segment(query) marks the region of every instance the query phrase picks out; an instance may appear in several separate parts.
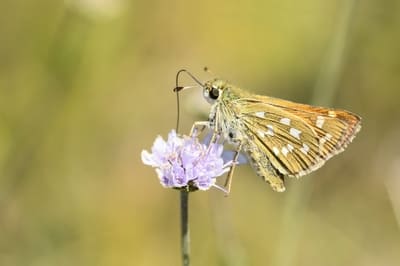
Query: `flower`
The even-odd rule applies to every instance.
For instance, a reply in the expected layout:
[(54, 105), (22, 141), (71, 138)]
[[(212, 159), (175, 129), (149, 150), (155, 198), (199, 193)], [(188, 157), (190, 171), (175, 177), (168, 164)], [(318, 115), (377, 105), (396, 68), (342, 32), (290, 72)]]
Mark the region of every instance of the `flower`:
[(151, 149), (151, 153), (145, 150), (142, 151), (141, 156), (143, 163), (154, 167), (159, 178), (161, 185), (167, 188), (183, 188), (191, 190), (207, 190), (213, 186), (223, 190), (222, 188), (215, 184), (216, 177), (220, 176), (229, 171), (232, 164), (232, 160), (225, 163), (223, 157), (223, 145), (216, 143), (207, 145), (200, 143), (197, 138), (186, 136), (178, 136), (173, 129), (168, 136), (168, 140), (164, 141), (161, 136), (157, 137)]

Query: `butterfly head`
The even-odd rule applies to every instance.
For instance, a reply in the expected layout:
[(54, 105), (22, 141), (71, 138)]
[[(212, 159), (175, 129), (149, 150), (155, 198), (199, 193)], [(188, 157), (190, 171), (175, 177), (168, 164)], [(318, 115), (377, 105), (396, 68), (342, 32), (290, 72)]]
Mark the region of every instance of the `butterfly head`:
[(223, 80), (217, 79), (216, 79), (206, 82), (203, 88), (203, 95), (206, 100), (211, 104), (215, 103), (221, 96), (222, 95), (224, 90), (227, 86), (227, 82)]

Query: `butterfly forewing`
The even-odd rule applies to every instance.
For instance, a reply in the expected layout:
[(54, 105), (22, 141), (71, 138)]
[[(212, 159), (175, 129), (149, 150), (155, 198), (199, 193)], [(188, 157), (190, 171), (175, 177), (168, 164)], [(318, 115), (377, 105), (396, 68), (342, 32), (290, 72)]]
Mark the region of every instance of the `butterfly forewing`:
[(236, 102), (241, 105), (240, 116), (248, 134), (252, 135), (252, 143), (257, 146), (262, 147), (261, 150), (267, 154), (273, 166), (283, 175), (299, 177), (319, 168), (327, 159), (343, 150), (345, 146), (349, 143), (354, 135), (359, 129), (359, 117), (346, 111), (329, 109), (294, 103), (264, 96), (256, 96), (252, 98), (246, 97)]

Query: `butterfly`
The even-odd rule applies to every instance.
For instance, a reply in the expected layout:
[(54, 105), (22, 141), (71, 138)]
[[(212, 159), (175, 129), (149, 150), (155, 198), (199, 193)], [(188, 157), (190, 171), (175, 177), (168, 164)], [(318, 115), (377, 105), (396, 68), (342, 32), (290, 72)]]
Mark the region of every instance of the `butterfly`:
[[(328, 159), (344, 150), (361, 128), (361, 117), (349, 111), (308, 105), (271, 97), (253, 94), (239, 88), (221, 79), (215, 79), (202, 83), (186, 70), (181, 70), (176, 77), (182, 72), (188, 73), (203, 89), (203, 96), (211, 105), (208, 121), (195, 122), (191, 132), (195, 132), (197, 128), (209, 127), (213, 132), (211, 142), (216, 142), (218, 138), (222, 137), (235, 147), (234, 161), (238, 160), (239, 154), (244, 153), (258, 176), (262, 177), (275, 191), (281, 192), (285, 191), (284, 177), (294, 177), (298, 178), (320, 168)], [(225, 185), (227, 192), (229, 194), (235, 163), (228, 174)], [(185, 88), (177, 86), (176, 91)]]

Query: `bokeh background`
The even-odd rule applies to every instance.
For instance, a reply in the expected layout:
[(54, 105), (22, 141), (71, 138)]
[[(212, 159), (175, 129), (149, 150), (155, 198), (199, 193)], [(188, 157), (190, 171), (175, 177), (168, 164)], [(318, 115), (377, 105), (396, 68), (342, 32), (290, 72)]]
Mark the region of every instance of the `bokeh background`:
[[(346, 152), (332, 159), (322, 169), (299, 180), (288, 180), (286, 193), (275, 193), (245, 165), (235, 173), (231, 195), (227, 198), (218, 190), (192, 193), (190, 199), (192, 265), (400, 265), (400, 87), (400, 3), (395, 0), (287, 1), (210, 1), (46, 0), (28, 1), (1, 0), (0, 5), (0, 265), (180, 265), (179, 214), (179, 192), (161, 187), (153, 169), (141, 163), (140, 154), (143, 149), (149, 150), (157, 134), (165, 137), (176, 124), (176, 99), (172, 91), (177, 70), (187, 68), (201, 80), (221, 77), (253, 92), (302, 102), (347, 109), (363, 116), (363, 128)], [(188, 132), (193, 121), (205, 119), (201, 89), (183, 92), (181, 131)], [(203, 72), (204, 65), (210, 67), (214, 74)], [(183, 78), (184, 85), (194, 84), (190, 79)]]

